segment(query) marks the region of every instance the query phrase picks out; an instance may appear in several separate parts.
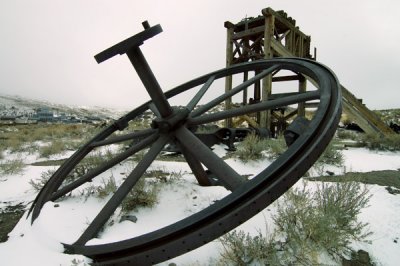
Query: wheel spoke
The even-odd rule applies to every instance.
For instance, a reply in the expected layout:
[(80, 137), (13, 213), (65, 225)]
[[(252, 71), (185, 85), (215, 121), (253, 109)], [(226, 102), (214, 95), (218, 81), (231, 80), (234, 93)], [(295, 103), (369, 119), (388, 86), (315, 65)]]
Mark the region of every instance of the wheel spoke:
[(196, 157), (187, 149), (181, 145), (180, 144), (180, 149), (193, 173), (195, 176), (200, 186), (210, 186), (211, 184), (210, 180), (200, 161), (196, 159)]
[(93, 169), (78, 179), (70, 183), (58, 190), (51, 196), (50, 201), (54, 201), (63, 196), (85, 183), (90, 181), (97, 176), (106, 171), (112, 167), (126, 159), (130, 156), (145, 148), (155, 142), (158, 138), (158, 134), (155, 134), (148, 137), (135, 145), (131, 147), (127, 150), (108, 161), (97, 167)]
[(218, 97), (206, 104), (193, 111), (191, 117), (195, 117), (200, 115), (206, 112), (212, 108), (216, 106), (228, 98), (240, 92), (251, 85), (260, 80), (274, 71), (280, 67), (279, 65), (275, 65), (270, 67), (258, 74), (252, 78), (242, 83), (231, 90)]
[(232, 191), (241, 185), (246, 182), (246, 179), (240, 175), (227, 164), (219, 157), (213, 152), (203, 143), (191, 132), (185, 127), (181, 127), (176, 130), (176, 136), (181, 145), (186, 149), (190, 149), (196, 152), (191, 154), (199, 161), (205, 165), (212, 173), (216, 175), (218, 179), (222, 182), (227, 189)]
[(153, 102), (151, 102), (148, 106), (151, 111), (153, 112), (156, 117), (161, 118), (161, 114), (160, 113)]
[(190, 126), (203, 124), (218, 121), (220, 120), (234, 117), (262, 111), (264, 110), (268, 110), (297, 103), (302, 102), (319, 99), (320, 95), (319, 91), (309, 91), (311, 92), (300, 93), (286, 97), (277, 99), (244, 106), (238, 108), (232, 109), (227, 110), (216, 113), (208, 114), (188, 119), (187, 124)]
[(127, 52), (128, 57), (130, 60), (147, 91), (155, 106), (161, 115), (163, 117), (167, 117), (172, 114), (172, 109), (169, 103), (158, 82), (153, 73), (144, 56), (139, 47), (131, 49)]
[(194, 97), (188, 104), (186, 107), (189, 111), (193, 111), (193, 110), (198, 103), (210, 87), (213, 82), (214, 82), (215, 78), (215, 76), (211, 76), (198, 92)]
[(169, 135), (161, 135), (158, 139), (152, 146), (148, 152), (138, 164), (135, 168), (118, 189), (91, 223), (81, 236), (73, 245), (84, 245), (91, 239), (95, 237), (123, 200), (140, 178), (143, 174), (148, 168), (165, 145), (169, 141), (170, 137)]
[(96, 147), (103, 146), (111, 144), (113, 144), (129, 140), (134, 140), (140, 138), (146, 137), (150, 135), (155, 133), (156, 131), (155, 129), (149, 128), (151, 129), (147, 129), (119, 136), (112, 137), (101, 141), (97, 141), (91, 144), (90, 143), (90, 147)]

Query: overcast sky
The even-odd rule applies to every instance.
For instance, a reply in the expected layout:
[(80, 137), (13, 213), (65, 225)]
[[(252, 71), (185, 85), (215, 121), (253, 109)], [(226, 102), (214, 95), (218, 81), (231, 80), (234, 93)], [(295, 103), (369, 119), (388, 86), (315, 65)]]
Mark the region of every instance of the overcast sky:
[(400, 108), (399, 91), (400, 61), (400, 1), (396, 0), (340, 0), (332, 1), (310, 0), (301, 1), (277, 0), (270, 1), (260, 0), (203, 0), (199, 1), (169, 0), (128, 1), (82, 0), (0, 0), (0, 94), (17, 95), (57, 103), (92, 106), (96, 105), (123, 108), (134, 108), (148, 99), (140, 82), (126, 56), (118, 56), (101, 64), (96, 63), (93, 56), (112, 45), (142, 30), (141, 21), (148, 20), (151, 25), (161, 24), (164, 32), (146, 42), (142, 49), (162, 87), (166, 90), (198, 76), (225, 67), (226, 30), (223, 25), (226, 20), (237, 24), (243, 17), (260, 16), (262, 8), (271, 7), (275, 10), (284, 10), (294, 18), (302, 31), (311, 36), (312, 46), (318, 48), (317, 59), (332, 69), (337, 75), (341, 83), (372, 109)]

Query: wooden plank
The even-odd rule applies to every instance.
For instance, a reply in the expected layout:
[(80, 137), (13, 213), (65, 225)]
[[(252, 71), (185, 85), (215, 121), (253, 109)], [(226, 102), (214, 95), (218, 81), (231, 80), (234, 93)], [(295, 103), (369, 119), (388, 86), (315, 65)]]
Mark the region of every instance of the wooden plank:
[(263, 34), (265, 30), (265, 26), (263, 25), (264, 26), (254, 27), (256, 28), (251, 28), (247, 30), (241, 31), (237, 33), (233, 34), (232, 39), (234, 40), (241, 39), (245, 37), (248, 37), (260, 34), (264, 35)]

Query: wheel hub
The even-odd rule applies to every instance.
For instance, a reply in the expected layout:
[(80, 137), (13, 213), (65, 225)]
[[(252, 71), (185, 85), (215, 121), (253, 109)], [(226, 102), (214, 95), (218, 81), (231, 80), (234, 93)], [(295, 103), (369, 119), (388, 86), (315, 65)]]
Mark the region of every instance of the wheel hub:
[(152, 128), (157, 129), (159, 129), (161, 133), (166, 133), (170, 132), (185, 123), (190, 112), (186, 107), (182, 107), (178, 108), (174, 107), (173, 109), (173, 113), (169, 116), (165, 118), (161, 118), (159, 117), (153, 120), (151, 124)]

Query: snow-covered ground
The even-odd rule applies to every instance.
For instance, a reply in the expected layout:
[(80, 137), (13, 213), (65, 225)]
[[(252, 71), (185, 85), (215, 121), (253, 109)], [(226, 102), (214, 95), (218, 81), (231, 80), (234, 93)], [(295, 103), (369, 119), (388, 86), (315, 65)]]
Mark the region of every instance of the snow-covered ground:
[[(28, 265), (32, 266), (37, 265), (45, 266), (62, 265), (85, 265), (91, 261), (83, 256), (64, 254), (61, 242), (72, 243), (91, 219), (95, 216), (106, 199), (75, 197), (65, 198), (56, 209), (53, 203), (47, 203), (37, 221), (32, 226), (25, 214), (11, 233), (7, 242), (0, 244), (0, 264), (5, 266)], [(141, 209), (134, 213), (139, 220), (135, 223), (126, 221), (109, 226), (102, 234), (100, 239), (93, 239), (90, 243), (97, 243), (114, 241), (135, 236), (126, 234), (126, 232), (138, 232), (142, 234), (172, 223), (197, 212), (228, 193), (223, 187), (201, 187), (196, 184), (195, 180), (189, 173), (189, 168), (185, 163), (157, 161), (151, 166), (155, 169), (165, 168), (172, 171), (181, 173), (183, 177), (163, 186), (158, 205), (152, 209)], [(372, 244), (362, 243), (353, 243), (354, 248), (367, 250), (378, 265), (400, 265), (400, 196), (389, 194), (384, 187), (373, 185), (367, 185), (372, 195), (369, 207), (363, 210), (359, 218), (368, 223), (373, 234), (370, 238)], [(351, 148), (343, 151), (346, 165), (342, 168), (328, 168), (338, 174), (345, 172), (365, 172), (375, 170), (400, 170), (400, 152), (375, 152), (360, 148)], [(28, 165), (22, 174), (5, 176), (0, 176), (0, 208), (22, 202), (27, 205), (34, 199), (36, 193), (28, 183), (30, 179), (38, 178), (42, 172), (53, 169), (53, 166), (36, 166)], [(222, 248), (221, 244), (216, 240), (195, 250), (159, 265), (167, 265), (172, 262), (178, 265), (210, 265), (213, 260), (217, 260)], [(236, 229), (254, 234), (267, 231), (273, 228), (271, 217), (275, 207), (272, 205)], [(254, 174), (265, 168), (269, 162), (267, 160), (246, 164), (234, 159), (227, 159), (228, 163), (241, 174)], [(19, 154), (26, 162), (30, 163), (40, 159), (33, 155)], [(125, 169), (120, 169), (114, 173), (116, 178), (120, 178)], [(225, 152), (222, 148), (218, 147), (214, 150), (218, 153)], [(315, 186), (318, 182), (308, 182), (309, 186)], [(5, 159), (16, 155), (5, 154)]]

